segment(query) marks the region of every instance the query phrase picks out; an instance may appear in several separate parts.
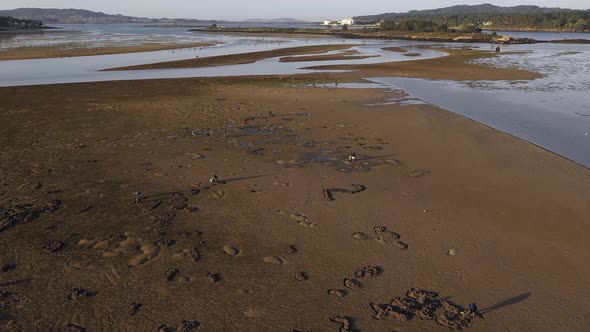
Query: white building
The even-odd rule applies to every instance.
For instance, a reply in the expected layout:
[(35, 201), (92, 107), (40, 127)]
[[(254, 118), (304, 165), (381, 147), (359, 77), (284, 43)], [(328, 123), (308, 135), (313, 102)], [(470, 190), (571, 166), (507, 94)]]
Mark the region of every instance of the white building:
[(339, 24), (344, 25), (354, 25), (355, 23), (354, 19), (350, 18), (345, 18), (347, 19), (344, 19), (340, 21), (339, 20)]
[(323, 26), (324, 25), (331, 25), (335, 23), (331, 20), (329, 19), (328, 19), (324, 20)]

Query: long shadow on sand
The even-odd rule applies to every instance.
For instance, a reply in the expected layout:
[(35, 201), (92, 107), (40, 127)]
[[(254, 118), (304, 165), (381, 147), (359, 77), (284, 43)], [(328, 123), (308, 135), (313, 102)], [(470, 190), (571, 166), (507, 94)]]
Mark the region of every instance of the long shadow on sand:
[(521, 294), (508, 299), (502, 301), (494, 305), (480, 310), (481, 315), (482, 314), (486, 314), (500, 309), (504, 307), (512, 305), (523, 301), (530, 297), (532, 294), (531, 292), (527, 292), (522, 294)]
[(0, 283), (0, 287), (4, 287), (18, 285), (26, 283), (29, 283), (33, 280), (29, 278), (23, 278), (25, 279), (13, 280), (15, 281), (4, 282)]
[(256, 176), (242, 177), (238, 178), (224, 179), (222, 180), (225, 181), (227, 183), (239, 181), (263, 177), (266, 175), (254, 175)]
[(363, 157), (357, 159), (360, 161), (375, 160), (387, 158), (392, 158), (398, 156), (398, 154), (392, 154), (390, 155), (375, 156), (369, 157)]

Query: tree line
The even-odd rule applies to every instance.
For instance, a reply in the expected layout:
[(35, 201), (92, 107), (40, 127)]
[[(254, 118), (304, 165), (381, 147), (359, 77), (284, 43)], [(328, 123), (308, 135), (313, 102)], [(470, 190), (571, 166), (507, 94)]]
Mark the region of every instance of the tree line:
[(381, 22), (381, 30), (402, 30), (424, 32), (455, 31), (473, 31), (479, 28), (490, 29), (520, 29), (543, 30), (584, 31), (590, 31), (590, 10), (586, 11), (567, 11), (547, 13), (513, 14), (462, 14), (402, 17), (396, 20)]
[(36, 28), (44, 26), (42, 25), (44, 24), (40, 21), (36, 20), (25, 20), (12, 17), (8, 16), (0, 16), (0, 27), (9, 28)]

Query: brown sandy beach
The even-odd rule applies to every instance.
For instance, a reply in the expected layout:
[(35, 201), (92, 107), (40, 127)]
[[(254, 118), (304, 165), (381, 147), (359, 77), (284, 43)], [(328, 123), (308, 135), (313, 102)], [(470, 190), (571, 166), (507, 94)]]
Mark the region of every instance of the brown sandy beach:
[(0, 60), (18, 60), (33, 59), (56, 58), (86, 56), (103, 55), (127, 53), (133, 53), (157, 51), (182, 49), (185, 48), (195, 48), (211, 46), (213, 44), (205, 43), (193, 43), (173, 44), (151, 43), (145, 43), (140, 45), (118, 46), (100, 47), (90, 48), (74, 44), (70, 45), (48, 46), (41, 46), (21, 47), (4, 50), (0, 50)]
[[(353, 67), (361, 72), (280, 77), (253, 77), (92, 83), (6, 88), (0, 90), (0, 329), (10, 331), (82, 330), (167, 331), (247, 331), (447, 331), (471, 320), (455, 311), (475, 301), (486, 318), (472, 318), (469, 331), (584, 331), (590, 323), (588, 309), (590, 261), (589, 228), (590, 173), (588, 169), (526, 142), (431, 105), (366, 106), (394, 96), (382, 90), (292, 87), (303, 83), (358, 81), (365, 75), (381, 74), (452, 79), (533, 79), (537, 73), (466, 65), (477, 51), (451, 49), (447, 58)], [(410, 292), (408, 300), (425, 310), (399, 313), (398, 300), (413, 288), (437, 292), (437, 296)], [(137, 191), (144, 193), (140, 203), (133, 203)], [(210, 185), (213, 173), (223, 182)], [(359, 160), (347, 161), (353, 152)]]

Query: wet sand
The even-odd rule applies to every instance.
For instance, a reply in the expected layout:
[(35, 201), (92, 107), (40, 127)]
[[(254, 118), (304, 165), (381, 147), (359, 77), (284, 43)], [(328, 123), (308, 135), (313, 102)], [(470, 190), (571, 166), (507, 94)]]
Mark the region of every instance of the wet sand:
[(385, 48), (382, 49), (390, 51), (394, 52), (403, 53), (409, 52), (408, 51), (408, 50), (404, 48), (400, 47), (389, 47)]
[(191, 68), (198, 68), (216, 66), (253, 63), (268, 58), (308, 54), (317, 54), (326, 53), (332, 51), (343, 50), (351, 48), (359, 45), (349, 44), (341, 44), (339, 45), (330, 45), (308, 46), (286, 48), (274, 50), (244, 53), (200, 58), (172, 61), (149, 64), (133, 66), (105, 69), (105, 71), (137, 70), (156, 69)]
[[(524, 70), (505, 68), (495, 68), (474, 64), (469, 62), (480, 58), (502, 56), (503, 53), (488, 52), (465, 48), (436, 48), (437, 50), (448, 53), (448, 56), (432, 59), (356, 65), (358, 64), (342, 65), (322, 65), (307, 67), (307, 69), (330, 70), (347, 70), (352, 72), (338, 75), (338, 77), (356, 80), (371, 76), (376, 77), (391, 76), (458, 80), (528, 80), (543, 77), (540, 74)], [(267, 51), (236, 54), (157, 63), (125, 67), (104, 69), (107, 71), (162, 69), (185, 68), (195, 68), (250, 63), (274, 57), (283, 57), (281, 61), (287, 62), (306, 58), (313, 61), (318, 60), (342, 60), (346, 56), (338, 55), (316, 55), (339, 50), (345, 50), (359, 45), (324, 45), (322, 46), (306, 46)], [(410, 57), (418, 55), (415, 53), (403, 53)], [(304, 55), (312, 54), (306, 57), (289, 57), (295, 55)]]
[(56, 58), (102, 55), (129, 53), (135, 53), (157, 51), (212, 46), (212, 44), (204, 43), (161, 44), (159, 43), (146, 43), (139, 45), (104, 47), (94, 48), (83, 47), (77, 44), (71, 45), (47, 46), (23, 47), (13, 48), (6, 50), (0, 50), (0, 60), (18, 60), (33, 59)]
[[(254, 77), (91, 83), (0, 89), (0, 174), (0, 266), (0, 329), (6, 331), (65, 329), (168, 331), (173, 328), (204, 331), (330, 331), (447, 330), (471, 324), (469, 330), (554, 330), (583, 331), (590, 323), (586, 312), (590, 255), (588, 248), (590, 175), (587, 169), (523, 141), (431, 105), (366, 106), (395, 96), (382, 90), (290, 87), (313, 82), (359, 80), (364, 73), (335, 75), (322, 74), (290, 77)], [(398, 64), (372, 70), (394, 69), (409, 74), (458, 79), (467, 75), (451, 68), (440, 69), (427, 59), (424, 66)], [(521, 77), (522, 73), (465, 67), (476, 77)], [(463, 316), (456, 310), (476, 301), (485, 318)], [(396, 315), (400, 303), (412, 303), (413, 308)], [(465, 61), (470, 55), (466, 50), (455, 54)], [(214, 173), (220, 181), (216, 185), (209, 182)], [(461, 65), (450, 57), (442, 63)], [(138, 190), (143, 193), (139, 202), (134, 202)], [(431, 295), (411, 288), (438, 292)], [(357, 161), (347, 160), (355, 152)]]
[(375, 55), (363, 55), (357, 51), (352, 50), (350, 51), (346, 51), (336, 54), (321, 55), (301, 56), (296, 57), (292, 56), (288, 57), (284, 57), (279, 60), (281, 62), (295, 62), (318, 61), (328, 61), (351, 60), (356, 60), (379, 57)]
[(529, 80), (542, 77), (542, 75), (537, 73), (517, 69), (488, 67), (471, 63), (470, 61), (480, 58), (502, 56), (502, 53), (498, 54), (494, 52), (486, 52), (481, 50), (437, 48), (439, 50), (448, 53), (449, 56), (433, 59), (358, 65), (344, 65), (314, 66), (308, 67), (308, 69), (329, 70), (346, 70), (361, 71), (367, 77), (379, 77), (388, 76), (422, 78), (431, 79), (456, 80)]

